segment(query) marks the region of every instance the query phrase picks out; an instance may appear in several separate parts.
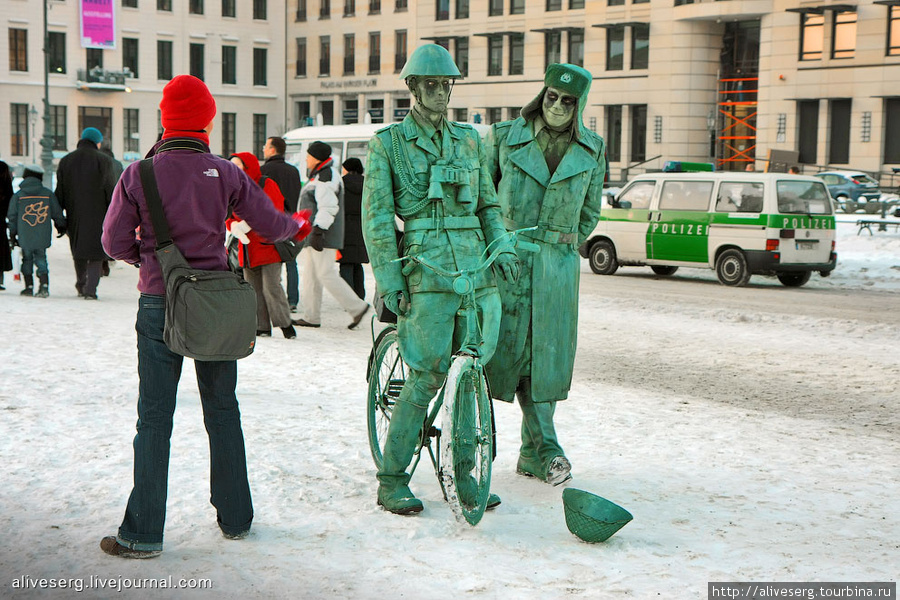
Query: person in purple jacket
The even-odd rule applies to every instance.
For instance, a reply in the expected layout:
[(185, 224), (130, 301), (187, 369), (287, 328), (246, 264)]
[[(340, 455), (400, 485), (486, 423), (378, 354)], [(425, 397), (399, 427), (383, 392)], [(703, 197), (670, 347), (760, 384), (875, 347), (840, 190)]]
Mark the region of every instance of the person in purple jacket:
[[(140, 267), (138, 288), (141, 293), (136, 320), (139, 386), (137, 433), (134, 439), (134, 483), (118, 535), (103, 537), (99, 547), (108, 554), (128, 558), (151, 558), (162, 553), (166, 504), (169, 452), (177, 388), (184, 357), (170, 351), (163, 340), (165, 313), (165, 287), (161, 269), (154, 252), (156, 244), (136, 161), (125, 170), (116, 187), (103, 225), (102, 244), (108, 256)], [(173, 241), (193, 268), (224, 271), (228, 269), (225, 248), (225, 221), (230, 209), (240, 214), (257, 233), (273, 241), (305, 237), (312, 228), (300, 215), (295, 219), (276, 209), (263, 190), (237, 166), (210, 153), (209, 139), (217, 104), (204, 83), (193, 76), (178, 75), (165, 86), (160, 107), (164, 135), (149, 153)], [(237, 376), (236, 361), (194, 361), (210, 449), (211, 504), (216, 508), (218, 525), (227, 539), (240, 539), (248, 535), (253, 516), (239, 408), (235, 392)]]

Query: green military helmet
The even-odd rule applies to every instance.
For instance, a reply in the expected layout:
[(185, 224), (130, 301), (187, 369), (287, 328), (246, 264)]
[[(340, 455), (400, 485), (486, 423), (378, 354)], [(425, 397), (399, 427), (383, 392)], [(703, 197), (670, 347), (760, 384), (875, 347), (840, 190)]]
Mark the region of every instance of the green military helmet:
[(441, 76), (455, 78), (462, 77), (460, 72), (448, 50), (437, 44), (427, 44), (416, 49), (409, 58), (401, 72), (400, 78), (404, 80), (413, 76)]

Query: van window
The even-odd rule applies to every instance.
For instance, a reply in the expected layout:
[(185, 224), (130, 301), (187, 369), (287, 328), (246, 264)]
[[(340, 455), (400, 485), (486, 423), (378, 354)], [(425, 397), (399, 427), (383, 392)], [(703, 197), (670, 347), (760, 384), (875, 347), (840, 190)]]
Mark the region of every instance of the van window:
[(368, 141), (351, 141), (347, 143), (347, 158), (358, 158), (362, 163), (365, 168), (368, 145)]
[(722, 182), (720, 185), (715, 208), (716, 212), (727, 212), (760, 213), (763, 207), (764, 184), (760, 182)]
[(832, 205), (825, 187), (821, 182), (781, 180), (776, 183), (778, 212), (786, 214), (814, 214), (825, 215), (832, 214)]
[(713, 185), (712, 181), (666, 181), (663, 186), (659, 206), (659, 210), (708, 211)]
[(639, 181), (630, 186), (621, 193), (616, 200), (617, 202), (626, 201), (631, 202), (631, 209), (645, 209), (649, 208), (655, 185), (654, 181)]

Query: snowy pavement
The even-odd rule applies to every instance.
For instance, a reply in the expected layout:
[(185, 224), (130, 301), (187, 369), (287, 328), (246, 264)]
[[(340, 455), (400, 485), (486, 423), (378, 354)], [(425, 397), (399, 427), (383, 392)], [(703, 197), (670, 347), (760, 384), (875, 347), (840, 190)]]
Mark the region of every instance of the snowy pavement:
[[(99, 538), (116, 532), (130, 489), (137, 381), (133, 324), (137, 303), (136, 270), (119, 262), (101, 283), (99, 303), (76, 299), (69, 249), (58, 239), (50, 252), (50, 299), (21, 298), (9, 272), (0, 303), (5, 340), (0, 355), (0, 598), (73, 598), (72, 589), (20, 589), (42, 578), (82, 579), (85, 597), (214, 598), (706, 598), (707, 581), (896, 581), (900, 562), (897, 412), (900, 327), (860, 328), (847, 321), (759, 314), (736, 320), (710, 307), (664, 305), (650, 293), (622, 306), (583, 293), (579, 353), (571, 399), (558, 407), (557, 428), (575, 470), (570, 486), (597, 493), (629, 509), (635, 519), (604, 544), (586, 545), (564, 527), (561, 490), (515, 475), (519, 408), (495, 402), (499, 441), (493, 486), (504, 502), (475, 528), (455, 522), (428, 463), (423, 461), (411, 483), (427, 507), (419, 517), (397, 517), (375, 506), (376, 483), (365, 431), (365, 366), (371, 340), (368, 328), (347, 331), (348, 316), (326, 295), (321, 330), (299, 330), (297, 340), (262, 339), (256, 354), (240, 362), (238, 383), (256, 516), (250, 538), (240, 541), (223, 540), (208, 501), (208, 451), (193, 371), (186, 363), (175, 420), (164, 553), (152, 561), (130, 561), (108, 557), (98, 549)], [(900, 310), (900, 234), (858, 235), (849, 223), (839, 229), (840, 267), (821, 286), (896, 293)], [(149, 585), (148, 577), (176, 585), (209, 578), (213, 589), (110, 590), (98, 584)], [(859, 355), (884, 366), (860, 378), (846, 364)]]

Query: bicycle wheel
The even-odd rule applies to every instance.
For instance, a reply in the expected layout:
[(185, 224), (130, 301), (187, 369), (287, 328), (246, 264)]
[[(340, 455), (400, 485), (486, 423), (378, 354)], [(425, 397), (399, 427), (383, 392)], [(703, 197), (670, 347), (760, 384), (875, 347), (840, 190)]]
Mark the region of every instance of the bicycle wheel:
[(493, 437), (490, 400), (482, 367), (470, 356), (460, 355), (453, 359), (445, 386), (442, 411), (441, 464), (440, 473), (446, 497), (458, 519), (475, 526), (484, 514), (490, 490)]
[(367, 412), (368, 434), (371, 453), (377, 469), (382, 469), (384, 444), (386, 440), (393, 407), (404, 385), (407, 374), (407, 367), (400, 355), (396, 327), (392, 326), (383, 330), (375, 341), (369, 363), (369, 369), (367, 375), (368, 385)]

